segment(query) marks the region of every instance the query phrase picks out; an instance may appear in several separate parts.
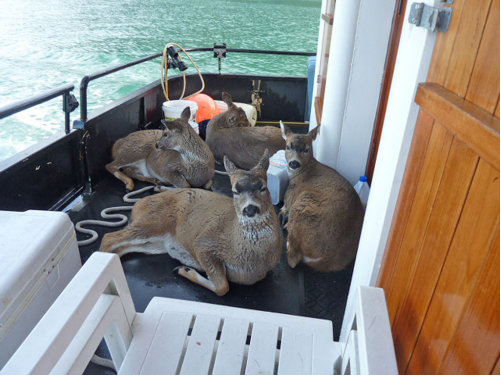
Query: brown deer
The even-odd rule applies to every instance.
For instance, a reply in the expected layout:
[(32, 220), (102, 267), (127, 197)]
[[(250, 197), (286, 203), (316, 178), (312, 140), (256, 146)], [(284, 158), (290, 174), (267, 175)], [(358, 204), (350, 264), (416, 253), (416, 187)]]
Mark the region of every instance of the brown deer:
[(271, 126), (255, 127), (251, 127), (244, 110), (234, 104), (231, 96), (227, 93), (223, 92), (222, 97), (223, 101), (228, 105), (228, 110), (216, 116), (208, 123), (206, 141), (214, 155), (217, 162), (220, 163), (225, 155), (238, 167), (244, 169), (251, 169), (259, 160), (263, 154), (265, 149), (268, 149), (271, 156), (277, 151), (285, 148), (285, 143), (283, 139), (279, 128)]
[(358, 195), (350, 183), (335, 170), (318, 162), (313, 156), (312, 143), (319, 131), (319, 126), (304, 135), (293, 133), (281, 123), (283, 134), (286, 141), (286, 158), (288, 163), (289, 185), (285, 194), (284, 205), (281, 213), (284, 217), (288, 216), (287, 229), (287, 254), (288, 264), (293, 268), (301, 261), (320, 272), (338, 271), (347, 267), (355, 258), (362, 226), (364, 214), (363, 207)]
[(208, 146), (198, 135), (189, 124), (190, 108), (186, 107), (183, 111), (180, 118), (173, 121), (162, 120), (165, 130), (145, 130), (134, 132), (116, 141), (112, 148), (112, 155), (113, 161), (105, 165), (106, 169), (125, 184), (128, 191), (133, 190), (134, 186), (133, 178), (155, 184), (165, 184), (183, 188), (194, 187), (203, 187), (207, 189), (211, 188), (214, 174), (214, 157)]
[[(271, 197), (267, 187), (268, 151), (251, 171), (240, 170), (225, 157), (224, 164), (230, 178), (234, 198), (201, 189), (173, 189), (141, 199), (134, 205), (129, 226), (123, 230), (106, 234), (103, 239), (100, 250), (106, 252), (114, 252), (121, 256), (133, 252), (152, 254), (160, 254), (167, 253), (184, 265), (176, 269), (178, 274), (220, 295), (227, 294), (230, 282), (249, 285), (261, 280), (279, 261), (282, 243), (280, 223), (271, 201)], [(208, 278), (201, 275), (198, 271), (204, 271)]]

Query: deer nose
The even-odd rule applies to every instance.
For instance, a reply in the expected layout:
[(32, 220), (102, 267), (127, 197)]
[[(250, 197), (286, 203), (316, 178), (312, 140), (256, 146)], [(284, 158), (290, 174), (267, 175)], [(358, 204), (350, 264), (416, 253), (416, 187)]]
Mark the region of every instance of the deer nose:
[(290, 162), (289, 163), (289, 167), (292, 169), (296, 169), (300, 167), (300, 163), (298, 161), (294, 160)]
[(247, 205), (243, 210), (243, 214), (248, 217), (253, 217), (254, 215), (259, 213), (259, 209), (257, 206), (253, 205)]

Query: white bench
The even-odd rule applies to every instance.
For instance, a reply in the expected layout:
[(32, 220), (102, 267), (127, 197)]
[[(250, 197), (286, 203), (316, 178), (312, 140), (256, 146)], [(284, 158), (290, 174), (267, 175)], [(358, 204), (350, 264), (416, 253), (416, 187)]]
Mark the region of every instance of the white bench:
[(360, 287), (350, 333), (346, 343), (333, 341), (331, 321), (159, 297), (151, 300), (144, 313), (136, 313), (119, 258), (115, 255), (97, 252), (92, 255), (1, 371), (4, 374), (71, 374), (83, 372), (100, 342), (104, 337), (116, 368), (120, 374), (329, 374), (337, 373), (366, 374), (397, 374), (397, 369), (389, 321), (383, 291), (373, 287)]

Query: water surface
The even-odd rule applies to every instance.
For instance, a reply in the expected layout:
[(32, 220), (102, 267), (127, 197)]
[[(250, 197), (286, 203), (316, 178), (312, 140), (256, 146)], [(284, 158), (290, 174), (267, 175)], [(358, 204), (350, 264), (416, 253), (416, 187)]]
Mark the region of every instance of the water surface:
[[(288, 50), (316, 52), (321, 0), (231, 0), (85, 0), (20, 0), (14, 1), (0, 0), (0, 106), (66, 83), (73, 83), (76, 87), (74, 94), (78, 97), (78, 84), (84, 75), (115, 65), (162, 51), (166, 43), (175, 42), (186, 48), (212, 46), (214, 42), (227, 44), (229, 48)], [(0, 121), (0, 161), (45, 138), (64, 130), (64, 115), (60, 98)], [(89, 112), (160, 78), (161, 58), (91, 82), (89, 86)], [(306, 75), (306, 58), (263, 55), (230, 54), (223, 62), (223, 72), (278, 74), (301, 76)], [(217, 60), (207, 53), (194, 53), (193, 57), (203, 72), (217, 72)], [(72, 115), (72, 120), (79, 116), (77, 109)]]

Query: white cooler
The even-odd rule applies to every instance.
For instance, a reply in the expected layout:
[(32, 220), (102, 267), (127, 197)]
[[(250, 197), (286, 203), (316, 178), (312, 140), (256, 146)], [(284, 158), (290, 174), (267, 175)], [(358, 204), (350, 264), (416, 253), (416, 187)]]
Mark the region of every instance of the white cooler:
[(66, 213), (30, 210), (25, 212), (0, 211), (0, 370), (80, 268), (81, 263), (73, 225)]

